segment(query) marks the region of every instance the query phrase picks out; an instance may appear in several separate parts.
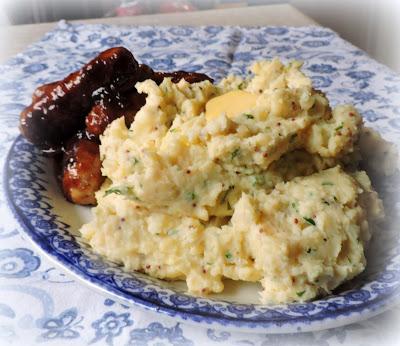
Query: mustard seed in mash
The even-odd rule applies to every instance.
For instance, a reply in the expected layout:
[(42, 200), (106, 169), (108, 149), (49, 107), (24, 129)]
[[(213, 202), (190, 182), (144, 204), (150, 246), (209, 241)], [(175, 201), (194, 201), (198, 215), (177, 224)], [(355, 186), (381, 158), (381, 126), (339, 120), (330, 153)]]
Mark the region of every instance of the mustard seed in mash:
[(112, 260), (122, 262), (128, 270), (141, 270), (154, 277), (172, 280), (186, 280), (189, 293), (200, 294), (224, 291), (223, 279), (261, 282), (263, 289), (260, 295), (262, 303), (280, 303), (309, 300), (330, 293), (333, 289), (362, 272), (366, 265), (364, 250), (370, 237), (369, 224), (383, 216), (382, 203), (372, 189), (368, 176), (355, 168), (359, 159), (358, 140), (363, 125), (361, 117), (352, 105), (342, 105), (332, 109), (324, 94), (312, 88), (311, 81), (300, 70), (302, 64), (295, 62), (285, 65), (276, 60), (255, 62), (252, 67), (253, 77), (246, 79), (231, 75), (215, 86), (208, 81), (190, 84), (183, 80), (174, 85), (167, 77), (159, 86), (150, 79), (136, 84), (137, 91), (149, 95), (129, 130), (122, 118), (115, 120), (107, 129), (101, 139), (100, 155), (103, 162), (102, 172), (108, 179), (96, 196), (99, 204), (93, 210), (93, 220), (82, 227), (81, 232), (95, 250)]

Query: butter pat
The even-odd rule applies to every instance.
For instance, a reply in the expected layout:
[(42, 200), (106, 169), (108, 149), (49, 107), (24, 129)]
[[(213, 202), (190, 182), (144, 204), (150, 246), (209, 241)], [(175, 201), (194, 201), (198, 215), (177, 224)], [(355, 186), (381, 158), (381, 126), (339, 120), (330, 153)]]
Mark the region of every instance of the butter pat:
[(219, 116), (224, 113), (228, 118), (233, 119), (238, 116), (244, 113), (248, 112), (255, 107), (258, 95), (247, 92), (240, 90), (234, 90), (214, 98), (207, 102), (205, 107), (206, 111), (206, 116), (207, 122)]

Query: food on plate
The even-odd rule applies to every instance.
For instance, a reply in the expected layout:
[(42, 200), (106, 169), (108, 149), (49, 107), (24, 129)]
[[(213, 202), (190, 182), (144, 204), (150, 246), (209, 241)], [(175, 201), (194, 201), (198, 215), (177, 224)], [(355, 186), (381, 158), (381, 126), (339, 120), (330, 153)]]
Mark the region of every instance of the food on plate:
[(62, 189), (67, 199), (71, 201), (80, 201), (81, 204), (96, 204), (93, 192), (99, 190), (105, 178), (101, 175), (101, 163), (99, 153), (99, 147), (98, 143), (85, 137), (82, 133), (79, 133), (67, 143), (63, 157), (61, 166), (62, 170), (60, 178)]
[(100, 137), (100, 155), (105, 181), (96, 195), (97, 205), (93, 210), (93, 219), (81, 228), (81, 233), (95, 251), (114, 261), (119, 261), (129, 270), (138, 270), (157, 278), (171, 280), (186, 280), (189, 292), (200, 295), (224, 291), (223, 278), (261, 283), (263, 289), (260, 295), (262, 303), (281, 303), (310, 300), (330, 293), (341, 284), (361, 273), (366, 265), (364, 251), (370, 237), (371, 225), (383, 218), (383, 206), (366, 173), (357, 169), (360, 158), (359, 139), (363, 126), (359, 113), (352, 105), (339, 105), (332, 109), (323, 93), (312, 88), (311, 80), (300, 71), (301, 64), (295, 61), (286, 65), (275, 59), (253, 63), (251, 70), (254, 76), (244, 79), (238, 76), (228, 76), (217, 84), (205, 79), (191, 84), (183, 78), (176, 82), (171, 77), (160, 80), (147, 79), (135, 84), (138, 93), (147, 95), (145, 102), (129, 126), (122, 117), (111, 122)]
[(65, 79), (38, 87), (32, 97), (32, 103), (22, 111), (20, 118), (20, 131), (30, 141), (38, 146), (45, 154), (55, 156), (58, 166), (60, 185), (65, 196), (70, 202), (86, 205), (95, 203), (95, 193), (99, 188), (104, 179), (101, 175), (98, 142), (99, 136), (103, 133), (108, 124), (120, 117), (124, 117), (127, 127), (133, 122), (136, 112), (144, 105), (146, 96), (137, 92), (134, 83), (150, 79), (154, 80), (157, 84), (161, 83), (164, 77), (171, 77), (174, 84), (184, 79), (191, 83), (207, 80), (212, 81), (206, 74), (182, 71), (168, 72), (155, 72), (147, 65), (139, 64), (128, 50), (122, 47), (115, 47), (101, 53), (79, 70), (69, 75)]
[(45, 85), (36, 89), (32, 97), (32, 103), (21, 113), (20, 128), (23, 135), (34, 144), (48, 151), (59, 151), (64, 141), (73, 136), (83, 126), (85, 117), (89, 112), (93, 104), (93, 97), (104, 88), (116, 90), (115, 98), (120, 93), (130, 88), (135, 82), (139, 65), (130, 52), (124, 48), (120, 47), (104, 51), (78, 71), (69, 75), (63, 80)]

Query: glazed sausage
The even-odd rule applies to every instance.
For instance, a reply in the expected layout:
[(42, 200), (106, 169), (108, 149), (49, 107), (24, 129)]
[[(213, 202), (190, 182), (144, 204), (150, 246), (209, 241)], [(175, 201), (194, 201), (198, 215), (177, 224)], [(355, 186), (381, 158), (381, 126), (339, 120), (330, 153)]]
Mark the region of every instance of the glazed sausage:
[(171, 79), (173, 83), (177, 83), (182, 79), (184, 79), (191, 84), (200, 82), (206, 80), (210, 80), (208, 81), (213, 82), (213, 79), (206, 75), (207, 74), (192, 72), (180, 71), (177, 71), (173, 72), (155, 72), (154, 75), (154, 79), (158, 85), (159, 84), (160, 84), (164, 78), (168, 77), (171, 78)]
[(112, 121), (122, 116), (124, 116), (127, 127), (132, 123), (137, 112), (145, 103), (146, 95), (137, 93), (136, 90), (127, 95), (123, 95), (118, 93), (112, 96), (111, 99), (105, 98), (96, 101), (93, 107), (85, 119), (86, 131), (89, 136), (94, 138), (98, 138)]
[(99, 152), (99, 144), (95, 141), (89, 139), (80, 133), (67, 143), (62, 163), (62, 171), (61, 184), (62, 190), (67, 200), (83, 205), (96, 204), (95, 192), (99, 190), (105, 178), (101, 175), (101, 162)]
[(71, 74), (61, 81), (51, 83), (40, 87), (34, 92), (31, 105), (24, 109), (20, 117), (20, 129), (22, 133), (28, 140), (44, 150), (58, 152), (65, 141), (74, 135), (80, 129), (84, 127), (86, 116), (92, 108), (94, 96), (105, 87), (123, 92), (133, 88), (136, 81), (139, 65), (130, 52), (121, 46), (104, 51), (79, 70)]

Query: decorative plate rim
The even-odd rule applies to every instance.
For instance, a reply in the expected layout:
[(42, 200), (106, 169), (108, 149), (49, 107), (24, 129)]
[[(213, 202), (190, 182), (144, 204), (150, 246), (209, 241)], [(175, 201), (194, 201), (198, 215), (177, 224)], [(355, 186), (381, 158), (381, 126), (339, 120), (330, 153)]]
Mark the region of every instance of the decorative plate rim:
[[(240, 313), (235, 316), (230, 316), (215, 312), (211, 313), (207, 312), (195, 311), (191, 308), (187, 309), (177, 306), (168, 306), (160, 300), (144, 296), (143, 292), (133, 293), (124, 292), (119, 288), (86, 273), (68, 260), (65, 254), (56, 251), (49, 242), (43, 241), (43, 236), (38, 235), (27, 214), (16, 204), (15, 195), (18, 189), (12, 187), (13, 172), (19, 168), (12, 168), (11, 165), (16, 158), (14, 154), (18, 153), (17, 145), (22, 144), (30, 146), (33, 157), (39, 155), (34, 147), (20, 135), (13, 141), (8, 151), (3, 168), (3, 188), (7, 203), (17, 221), (21, 226), (25, 234), (34, 246), (42, 252), (47, 258), (81, 282), (123, 304), (140, 307), (155, 312), (159, 312), (165, 315), (190, 324), (199, 324), (226, 330), (237, 330), (248, 332), (260, 331), (270, 333), (285, 333), (313, 331), (338, 327), (366, 319), (383, 312), (394, 304), (400, 302), (400, 279), (398, 278), (394, 285), (389, 287), (388, 292), (379, 294), (375, 298), (363, 300), (361, 304), (339, 304), (339, 308), (331, 309), (328, 302), (337, 303), (333, 300), (340, 297), (346, 300), (346, 296), (359, 293), (360, 289), (347, 291), (335, 296), (330, 296), (311, 302), (302, 304), (298, 303), (281, 305), (238, 304), (190, 296), (175, 292), (175, 296), (188, 297), (194, 301), (208, 301), (215, 305), (227, 304), (227, 306), (257, 309), (265, 309), (264, 314), (270, 314), (268, 318), (252, 318), (240, 317)], [(321, 304), (319, 308), (323, 309), (323, 305), (327, 303), (325, 314), (321, 316), (313, 316), (306, 313), (308, 306), (316, 306), (317, 302)], [(297, 311), (297, 317), (287, 318), (277, 317), (284, 307), (292, 311)], [(53, 214), (52, 216), (57, 222), (69, 226), (60, 220), (58, 215)], [(50, 212), (54, 207), (48, 202)], [(74, 235), (69, 235), (71, 239), (75, 240)], [(166, 290), (173, 292), (172, 288)], [(275, 317), (270, 316), (275, 313)], [(125, 272), (126, 275), (132, 275)]]

